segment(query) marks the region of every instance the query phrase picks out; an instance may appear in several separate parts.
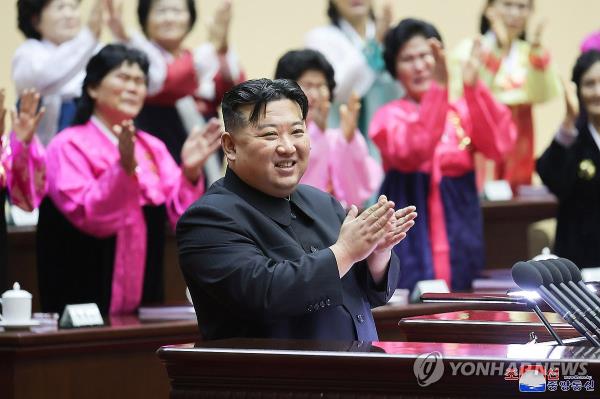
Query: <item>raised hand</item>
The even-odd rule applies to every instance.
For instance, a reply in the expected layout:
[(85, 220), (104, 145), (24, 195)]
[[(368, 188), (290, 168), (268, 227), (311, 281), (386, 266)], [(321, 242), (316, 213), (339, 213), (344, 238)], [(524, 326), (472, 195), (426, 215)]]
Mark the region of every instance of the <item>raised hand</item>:
[(567, 133), (571, 133), (575, 132), (575, 124), (580, 112), (579, 103), (577, 95), (577, 90), (576, 86), (574, 82), (566, 82), (563, 77), (561, 80), (563, 86), (565, 106), (565, 117), (563, 123), (563, 128)]
[(216, 50), (220, 52), (226, 51), (228, 46), (228, 37), (232, 12), (232, 4), (231, 0), (222, 0), (220, 5), (218, 7), (212, 20), (208, 24), (208, 40), (214, 45)]
[(473, 86), (476, 84), (479, 77), (479, 72), (482, 62), (482, 47), (481, 38), (477, 37), (474, 41), (469, 58), (467, 60), (463, 66), (462, 75), (463, 73), (463, 81), (465, 85), (469, 86)]
[(442, 43), (438, 40), (434, 38), (427, 39), (428, 40), (435, 62), (433, 73), (433, 77), (438, 84), (443, 87), (447, 87), (448, 77), (448, 73), (445, 54)]
[(387, 0), (384, 4), (382, 8), (381, 13), (376, 19), (375, 23), (376, 27), (376, 39), (379, 43), (383, 43), (385, 36), (389, 30), (392, 23), (393, 17), (393, 11), (391, 1)]
[(538, 23), (533, 31), (532, 39), (531, 42), (532, 48), (537, 48), (541, 46), (542, 36), (545, 29), (546, 23), (546, 19), (542, 20)]
[(27, 89), (20, 96), (19, 111), (13, 110), (11, 112), (11, 119), (12, 127), (17, 139), (26, 144), (30, 143), (38, 127), (40, 121), (45, 111), (44, 107), (39, 108), (40, 100), (40, 94), (34, 89)]
[(359, 114), (361, 106), (360, 97), (353, 91), (347, 104), (342, 104), (340, 107), (340, 126), (345, 138), (347, 142), (351, 142), (354, 137), (357, 127)]
[(99, 39), (102, 30), (103, 20), (103, 13), (105, 5), (103, 4), (108, 0), (96, 0), (90, 11), (90, 13), (88, 18), (88, 22), (87, 26), (95, 37)]
[(485, 15), (489, 21), (491, 30), (494, 32), (499, 48), (504, 52), (509, 50), (510, 43), (510, 39), (508, 31), (497, 9), (493, 6), (489, 6), (485, 11)]
[[(5, 102), (5, 89), (1, 87), (0, 92), (0, 138), (5, 132), (5, 120), (6, 110), (4, 102)], [(0, 151), (2, 150), (0, 144)]]
[(118, 147), (120, 155), (120, 164), (128, 175), (133, 175), (137, 166), (137, 163), (135, 159), (135, 134), (136, 130), (132, 120), (127, 120), (118, 125), (113, 126), (113, 131), (118, 138)]
[(220, 146), (220, 140), (221, 136), (224, 131), (222, 126), (216, 118), (212, 118), (203, 129), (195, 128), (184, 143), (181, 153), (182, 165), (182, 170), (186, 178), (191, 182), (195, 184), (202, 174), (202, 168), (208, 159)]
[(104, 0), (107, 13), (106, 23), (115, 38), (120, 41), (124, 42), (128, 42), (130, 38), (123, 22), (123, 0)]
[(405, 238), (408, 231), (415, 224), (414, 220), (417, 216), (416, 207), (412, 206), (409, 206), (402, 209), (395, 211), (391, 223), (392, 223), (392, 227), (383, 237), (373, 251), (383, 253), (389, 251), (396, 245)]
[(339, 235), (335, 244), (330, 247), (336, 258), (341, 277), (346, 274), (353, 264), (366, 258), (377, 248), (380, 242), (388, 232), (393, 229), (394, 208), (394, 203), (390, 201), (384, 196), (380, 196), (379, 201), (359, 215), (356, 206), (352, 206), (341, 227)]

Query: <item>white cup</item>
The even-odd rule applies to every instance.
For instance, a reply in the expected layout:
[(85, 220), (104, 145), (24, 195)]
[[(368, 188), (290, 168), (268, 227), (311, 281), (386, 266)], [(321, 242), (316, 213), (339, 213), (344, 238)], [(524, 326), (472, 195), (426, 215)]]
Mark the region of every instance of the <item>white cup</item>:
[(19, 284), (15, 283), (13, 286), (13, 290), (9, 290), (4, 293), (0, 299), (0, 303), (2, 306), (2, 315), (0, 316), (0, 320), (2, 320), (6, 323), (12, 323), (27, 322), (31, 320), (32, 302), (32, 297), (30, 293), (24, 290), (21, 290)]

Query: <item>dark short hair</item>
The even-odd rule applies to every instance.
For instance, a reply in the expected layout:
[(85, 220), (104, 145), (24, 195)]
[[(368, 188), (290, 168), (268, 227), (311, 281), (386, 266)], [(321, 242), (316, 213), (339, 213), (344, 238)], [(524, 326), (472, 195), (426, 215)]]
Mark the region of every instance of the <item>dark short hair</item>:
[[(342, 18), (342, 17), (333, 0), (329, 0), (328, 5), (327, 14), (332, 24), (339, 27), (339, 23)], [(374, 21), (375, 17), (372, 7), (369, 11), (370, 18)]]
[[(580, 104), (580, 112), (578, 120), (578, 127), (579, 129), (586, 128), (587, 122), (587, 111), (583, 105), (580, 94), (581, 92), (581, 81), (585, 73), (595, 64), (600, 61), (600, 51), (596, 50), (590, 50), (583, 53), (578, 57), (572, 70), (571, 80), (577, 85), (577, 94)], [(581, 123), (585, 126), (579, 126)]]
[(322, 54), (316, 50), (306, 49), (302, 50), (293, 50), (286, 53), (280, 58), (277, 64), (275, 75), (275, 79), (289, 79), (298, 81), (304, 73), (310, 70), (321, 72), (325, 77), (331, 98), (335, 88), (334, 70), (332, 66)]
[[(147, 22), (151, 7), (156, 0), (138, 0), (137, 14), (139, 23), (145, 35), (147, 35)], [(186, 0), (186, 4), (190, 15), (190, 26), (189, 24), (188, 32), (192, 30), (197, 18), (197, 13), (195, 4), (195, 0)]]
[(408, 18), (400, 21), (397, 26), (391, 28), (385, 36), (383, 57), (385, 62), (386, 68), (393, 78), (396, 76), (396, 57), (406, 43), (414, 37), (421, 36), (427, 39), (431, 38), (435, 38), (443, 42), (441, 35), (435, 26), (423, 20)]
[(39, 17), (44, 8), (52, 1), (50, 0), (17, 0), (18, 28), (27, 38), (41, 40), (41, 33), (35, 28), (33, 21), (34, 19)]
[(95, 55), (89, 61), (86, 68), (86, 75), (83, 83), (81, 96), (77, 101), (77, 110), (72, 125), (78, 125), (86, 123), (90, 118), (93, 113), (95, 105), (94, 101), (88, 93), (88, 89), (97, 87), (106, 76), (112, 71), (119, 67), (124, 63), (137, 64), (144, 73), (147, 81), (149, 62), (145, 53), (136, 49), (130, 48), (122, 44), (109, 44), (104, 47)]
[[(485, 15), (485, 11), (495, 0), (487, 0), (486, 6), (485, 6), (480, 18), (480, 33), (483, 34), (487, 33), (491, 28), (491, 24), (489, 20)], [(524, 40), (526, 40), (526, 28), (521, 35), (520, 34), (519, 39)], [(533, 7), (533, 0), (529, 0), (530, 6), (532, 9)]]
[[(287, 79), (279, 79), (273, 80), (264, 78), (245, 81), (235, 86), (225, 94), (222, 103), (222, 112), (225, 130), (230, 133), (234, 133), (238, 130), (250, 124), (254, 126), (258, 124), (260, 116), (265, 114), (266, 105), (270, 102), (282, 99), (288, 99), (295, 102), (300, 106), (303, 120), (305, 120), (308, 110), (308, 101), (306, 96), (302, 90), (295, 81)], [(240, 108), (248, 105), (254, 105), (253, 109), (248, 120), (246, 120), (244, 114), (240, 112)]]

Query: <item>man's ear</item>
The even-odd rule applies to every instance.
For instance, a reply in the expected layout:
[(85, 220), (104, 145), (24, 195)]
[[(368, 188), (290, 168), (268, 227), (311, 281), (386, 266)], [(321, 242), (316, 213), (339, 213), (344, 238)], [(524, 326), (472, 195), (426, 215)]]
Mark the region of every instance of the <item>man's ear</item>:
[(224, 132), (221, 137), (223, 151), (228, 161), (236, 161), (236, 148), (234, 139), (231, 133), (227, 132)]

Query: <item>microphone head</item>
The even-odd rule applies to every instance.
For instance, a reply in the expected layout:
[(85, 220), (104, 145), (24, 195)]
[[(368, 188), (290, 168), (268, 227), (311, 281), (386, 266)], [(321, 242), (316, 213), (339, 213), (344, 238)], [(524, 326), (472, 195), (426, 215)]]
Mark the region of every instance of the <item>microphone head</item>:
[(548, 270), (552, 276), (552, 277), (554, 284), (559, 284), (564, 282), (562, 274), (557, 266), (549, 259), (550, 260), (545, 260), (541, 261), (542, 265), (546, 266), (546, 270)]
[(579, 268), (571, 261), (569, 259), (563, 258), (558, 258), (559, 262), (560, 262), (565, 266), (567, 267), (570, 272), (573, 281), (577, 283), (578, 282), (582, 280), (581, 272)]
[(521, 261), (522, 262), (518, 262), (513, 266), (511, 271), (514, 282), (523, 290), (537, 290), (544, 282), (542, 277), (540, 273), (536, 268), (529, 264)]
[(554, 283), (554, 279), (553, 276), (548, 269), (545, 264), (542, 263), (542, 261), (530, 261), (526, 262), (526, 263), (530, 264), (532, 268), (538, 271), (542, 279), (542, 283), (544, 286), (548, 286), (550, 284)]
[(559, 259), (552, 259), (547, 261), (551, 263), (558, 269), (562, 276), (563, 282), (567, 283), (573, 280), (571, 273), (568, 267), (563, 264)]

